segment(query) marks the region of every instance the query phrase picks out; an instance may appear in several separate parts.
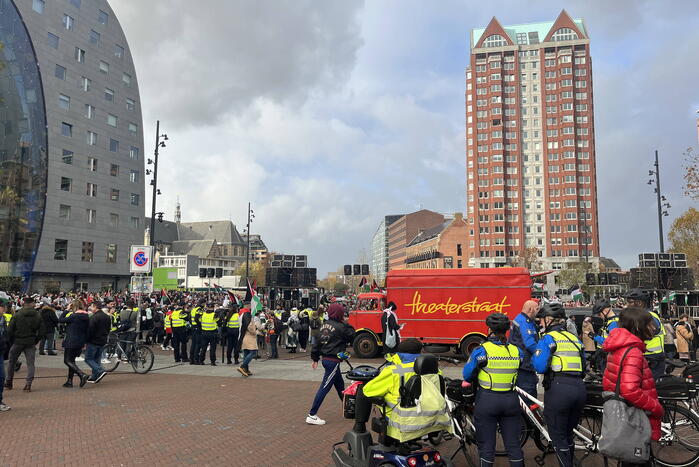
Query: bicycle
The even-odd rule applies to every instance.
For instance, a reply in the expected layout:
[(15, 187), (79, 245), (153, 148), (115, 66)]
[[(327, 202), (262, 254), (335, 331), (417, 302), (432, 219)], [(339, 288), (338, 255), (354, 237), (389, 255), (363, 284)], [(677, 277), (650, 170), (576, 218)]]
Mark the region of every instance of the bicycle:
[(106, 372), (113, 372), (119, 365), (121, 361), (127, 362), (131, 364), (135, 372), (139, 374), (144, 374), (152, 369), (154, 362), (154, 352), (145, 344), (136, 342), (136, 339), (130, 340), (117, 336), (116, 342), (109, 343), (104, 349), (102, 355), (102, 366)]

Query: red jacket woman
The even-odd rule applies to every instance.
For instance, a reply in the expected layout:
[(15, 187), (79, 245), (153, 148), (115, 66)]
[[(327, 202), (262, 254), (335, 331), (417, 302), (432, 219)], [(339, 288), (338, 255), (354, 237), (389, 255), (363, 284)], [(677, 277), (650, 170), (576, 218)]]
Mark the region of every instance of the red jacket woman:
[[(650, 316), (644, 309), (625, 309), (620, 318), (619, 327), (611, 331), (603, 346), (603, 350), (608, 353), (607, 364), (603, 379), (603, 391), (615, 392), (617, 381), (620, 377), (620, 395), (628, 402), (648, 413), (652, 431), (651, 438), (657, 441), (660, 436), (660, 425), (663, 413), (663, 409), (658, 399), (658, 395), (653, 377), (647, 362), (643, 355), (645, 346), (642, 340), (634, 331), (640, 331), (652, 324)], [(628, 348), (631, 348), (623, 362), (620, 375), (620, 361)], [(648, 316), (648, 324), (640, 313)]]

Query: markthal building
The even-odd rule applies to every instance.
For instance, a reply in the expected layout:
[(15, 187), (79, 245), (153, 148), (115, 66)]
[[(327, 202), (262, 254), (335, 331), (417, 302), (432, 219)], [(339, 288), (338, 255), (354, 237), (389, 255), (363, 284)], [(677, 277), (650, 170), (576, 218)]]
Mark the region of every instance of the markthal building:
[(124, 289), (129, 279), (129, 245), (143, 243), (144, 201), (143, 134), (138, 86), (133, 61), (120, 25), (106, 0), (0, 0), (0, 289), (9, 288), (37, 291)]

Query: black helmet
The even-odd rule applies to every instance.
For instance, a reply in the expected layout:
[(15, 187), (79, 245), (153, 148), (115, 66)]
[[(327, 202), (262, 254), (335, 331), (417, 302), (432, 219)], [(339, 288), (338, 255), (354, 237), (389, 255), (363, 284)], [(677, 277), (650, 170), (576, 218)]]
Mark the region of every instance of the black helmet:
[(510, 321), (508, 317), (503, 313), (494, 313), (487, 316), (486, 321), (486, 325), (494, 332), (505, 332), (509, 329), (510, 325)]
[(546, 303), (541, 309), (537, 315), (537, 318), (543, 318), (549, 316), (555, 318), (566, 318), (565, 310), (561, 303), (555, 302)]
[(607, 299), (598, 299), (594, 304), (593, 306), (592, 313), (594, 315), (600, 314), (603, 310), (607, 308), (611, 308), (611, 304), (609, 300)]
[(628, 292), (625, 298), (628, 299), (645, 301), (643, 302), (648, 303), (650, 299), (650, 296), (648, 292), (644, 290), (638, 288), (634, 288)]

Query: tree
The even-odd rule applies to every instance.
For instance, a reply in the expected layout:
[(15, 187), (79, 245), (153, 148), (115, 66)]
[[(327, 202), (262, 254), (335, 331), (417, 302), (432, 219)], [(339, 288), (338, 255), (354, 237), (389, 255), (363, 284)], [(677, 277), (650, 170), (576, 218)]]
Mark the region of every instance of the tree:
[(349, 287), (347, 284), (340, 282), (336, 282), (334, 286), (334, 291), (335, 295), (340, 296), (344, 295), (347, 291), (348, 291)]
[(685, 172), (684, 176), (685, 184), (685, 195), (693, 199), (699, 199), (699, 153), (694, 152), (693, 148), (689, 147), (683, 155), (685, 156)]
[(561, 270), (558, 274), (558, 282), (562, 289), (569, 289), (575, 285), (579, 286), (585, 293), (590, 294), (591, 288), (586, 283), (585, 274), (592, 270), (592, 264), (586, 262), (570, 263), (566, 269)]
[[(249, 263), (249, 270), (250, 278), (251, 282), (256, 280), (258, 286), (264, 286), (266, 278), (266, 269), (263, 263), (258, 261), (254, 261)], [(246, 265), (244, 261), (240, 266), (236, 269), (235, 274), (241, 277), (241, 285), (246, 284), (245, 280), (246, 278)]]
[(699, 211), (694, 208), (689, 208), (683, 215), (675, 219), (668, 234), (668, 238), (671, 244), (670, 252), (679, 253), (685, 253), (687, 257), (687, 265), (696, 272), (699, 272)]
[(541, 265), (539, 260), (540, 256), (540, 250), (535, 247), (528, 247), (520, 251), (519, 256), (515, 262), (516, 266), (523, 267), (531, 271), (533, 270), (535, 271), (540, 269)]

